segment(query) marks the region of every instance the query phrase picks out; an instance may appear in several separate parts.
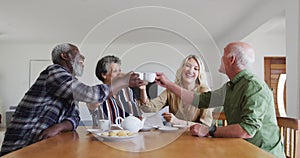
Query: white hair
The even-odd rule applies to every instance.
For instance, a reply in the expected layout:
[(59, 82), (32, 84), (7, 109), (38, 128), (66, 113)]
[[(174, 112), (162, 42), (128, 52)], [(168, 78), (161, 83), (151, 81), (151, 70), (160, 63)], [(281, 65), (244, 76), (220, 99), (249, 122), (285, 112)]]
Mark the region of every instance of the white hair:
[(60, 44), (54, 47), (52, 51), (52, 62), (56, 64), (61, 62), (61, 58), (60, 57), (61, 53), (65, 53), (69, 51), (70, 51), (71, 47), (72, 46), (68, 43), (62, 43), (64, 44)]
[(231, 49), (227, 56), (228, 57), (230, 57), (235, 56), (236, 60), (237, 66), (242, 69), (247, 68), (248, 68), (254, 63), (255, 59), (255, 55), (254, 51), (252, 47), (246, 47), (242, 45), (237, 44), (233, 44), (235, 45), (232, 45)]

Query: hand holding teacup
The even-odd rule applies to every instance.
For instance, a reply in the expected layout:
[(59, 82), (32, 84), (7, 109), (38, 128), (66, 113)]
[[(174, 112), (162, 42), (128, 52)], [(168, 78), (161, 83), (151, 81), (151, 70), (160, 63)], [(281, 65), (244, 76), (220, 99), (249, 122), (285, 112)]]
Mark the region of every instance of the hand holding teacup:
[(156, 75), (155, 82), (159, 85), (166, 88), (166, 86), (170, 84), (171, 83), (172, 83), (166, 76), (165, 74), (161, 72), (157, 72)]
[(136, 72), (134, 73), (138, 74), (140, 79), (147, 82), (154, 82), (156, 77), (156, 73), (154, 72), (143, 72), (145, 73), (140, 72)]
[(125, 74), (123, 73), (118, 74), (117, 76), (112, 79), (111, 84), (111, 93), (114, 94), (120, 90), (121, 88), (130, 87), (139, 87), (143, 85), (146, 85), (147, 83), (140, 79), (139, 80), (139, 75), (133, 72), (130, 72)]
[(138, 87), (148, 84), (139, 78), (139, 74), (132, 72), (131, 71), (129, 82), (129, 87)]

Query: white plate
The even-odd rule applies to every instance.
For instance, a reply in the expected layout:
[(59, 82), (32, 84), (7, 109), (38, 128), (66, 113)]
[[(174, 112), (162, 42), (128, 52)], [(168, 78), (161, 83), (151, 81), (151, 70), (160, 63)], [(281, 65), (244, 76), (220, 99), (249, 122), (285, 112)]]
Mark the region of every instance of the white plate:
[[(96, 136), (101, 138), (107, 141), (120, 141), (130, 139), (135, 137), (139, 134), (135, 133), (133, 135), (127, 136), (110, 136), (102, 135), (103, 132), (99, 133), (94, 133)], [(113, 132), (117, 133), (122, 130), (110, 130)]]
[(152, 126), (152, 128), (157, 129), (161, 126), (156, 125), (154, 126)]
[(180, 124), (175, 125), (177, 124), (173, 125), (173, 127), (180, 128), (186, 128), (188, 126), (184, 125), (180, 125)]
[(94, 133), (100, 133), (102, 131), (99, 129), (86, 129), (87, 132)]
[(158, 128), (158, 130), (165, 131), (175, 131), (179, 129), (180, 128), (172, 127), (165, 126)]
[(148, 131), (152, 129), (154, 127), (146, 126), (142, 126), (144, 127), (140, 130), (144, 131)]

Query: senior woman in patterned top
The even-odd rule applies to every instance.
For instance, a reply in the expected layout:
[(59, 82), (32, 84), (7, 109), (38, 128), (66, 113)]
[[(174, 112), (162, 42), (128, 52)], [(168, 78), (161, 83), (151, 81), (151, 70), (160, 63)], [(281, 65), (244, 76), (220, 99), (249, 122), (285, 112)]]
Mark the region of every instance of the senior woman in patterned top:
[[(99, 116), (104, 117), (112, 121), (110, 122), (112, 123), (116, 123), (115, 120), (118, 116), (124, 118), (130, 115), (137, 116), (138, 118), (141, 114), (132, 90), (128, 87), (127, 87), (120, 90), (114, 95), (113, 95), (106, 99), (103, 103), (89, 104), (88, 103), (88, 107), (92, 116), (93, 120), (93, 126), (97, 126), (97, 121)], [(110, 85), (112, 84), (112, 80), (120, 73), (121, 73), (121, 61), (118, 57), (111, 55), (107, 55), (99, 60), (96, 67), (95, 73), (98, 79), (105, 84)]]

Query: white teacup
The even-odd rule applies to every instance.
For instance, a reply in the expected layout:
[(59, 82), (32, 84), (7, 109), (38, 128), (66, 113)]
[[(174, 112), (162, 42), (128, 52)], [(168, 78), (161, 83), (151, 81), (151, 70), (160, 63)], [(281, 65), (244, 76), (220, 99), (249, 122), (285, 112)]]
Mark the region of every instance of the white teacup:
[(154, 82), (155, 81), (156, 73), (154, 72), (145, 72), (144, 75), (144, 80), (148, 82)]
[(139, 78), (142, 80), (144, 80), (144, 73), (140, 72), (134, 72), (138, 74), (139, 74)]
[(102, 119), (98, 120), (99, 129), (102, 131), (109, 131), (111, 127), (111, 123), (110, 120), (109, 120)]

